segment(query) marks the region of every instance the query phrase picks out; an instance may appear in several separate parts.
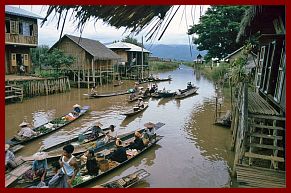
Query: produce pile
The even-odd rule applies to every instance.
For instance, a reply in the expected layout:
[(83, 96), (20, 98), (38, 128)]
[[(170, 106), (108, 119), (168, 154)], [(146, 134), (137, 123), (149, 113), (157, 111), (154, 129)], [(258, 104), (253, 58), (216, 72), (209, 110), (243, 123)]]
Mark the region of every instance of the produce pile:
[(57, 118), (51, 121), (50, 123), (58, 125), (63, 125), (67, 123), (68, 122), (70, 122), (66, 120), (61, 118), (62, 117), (58, 118)]

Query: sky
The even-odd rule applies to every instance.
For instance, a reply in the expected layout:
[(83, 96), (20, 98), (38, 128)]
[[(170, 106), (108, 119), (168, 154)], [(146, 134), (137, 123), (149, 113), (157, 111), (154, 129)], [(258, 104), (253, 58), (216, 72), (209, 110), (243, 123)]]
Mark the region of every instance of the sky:
[[(199, 6), (201, 5), (182, 5), (173, 19), (165, 33), (160, 41), (156, 40), (153, 42), (145, 42), (145, 38), (144, 38), (144, 44), (164, 44), (168, 45), (175, 44), (180, 44), (189, 45), (189, 41), (192, 42), (192, 37), (187, 35), (187, 31), (190, 26), (199, 22), (200, 13), (204, 14), (207, 9), (207, 5)], [(125, 32), (125, 28), (118, 29), (105, 24), (101, 21), (98, 21), (96, 24), (92, 21), (87, 23), (83, 32), (82, 37), (97, 40), (103, 43), (110, 43), (117, 40), (121, 40), (128, 35), (130, 35), (130, 32)], [(45, 24), (40, 28), (40, 20), (38, 21), (39, 25), (39, 45), (46, 45), (51, 46), (58, 41), (61, 33), (61, 29), (57, 30), (57, 20), (52, 15)], [(48, 6), (40, 5), (12, 5), (34, 13), (40, 16), (45, 17)], [(64, 29), (63, 34), (67, 34), (76, 36), (80, 36), (79, 30), (76, 30), (76, 25), (72, 19), (68, 18)], [(134, 36), (140, 43), (143, 35), (145, 36), (146, 31), (142, 31), (138, 36)]]

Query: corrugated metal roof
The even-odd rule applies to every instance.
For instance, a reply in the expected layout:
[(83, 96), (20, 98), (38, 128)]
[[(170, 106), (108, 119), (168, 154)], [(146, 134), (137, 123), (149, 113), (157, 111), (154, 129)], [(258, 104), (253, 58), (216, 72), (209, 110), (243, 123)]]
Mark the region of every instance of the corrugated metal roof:
[[(122, 42), (117, 42), (112, 44), (106, 45), (106, 46), (111, 49), (125, 49), (125, 51), (136, 52), (142, 52), (142, 47), (140, 47), (136, 45), (130, 43)], [(151, 52), (145, 49), (143, 49), (143, 52), (149, 53)]]
[(90, 39), (77, 37), (75, 36), (65, 34), (60, 41), (65, 37), (67, 37), (85, 50), (94, 57), (94, 60), (98, 59), (101, 60), (111, 60), (115, 59), (117, 60), (121, 58), (121, 57), (114, 52), (98, 41)]
[(25, 10), (17, 7), (5, 5), (5, 13), (8, 14), (18, 16), (27, 17), (25, 18), (41, 19), (43, 20), (44, 18), (31, 12)]

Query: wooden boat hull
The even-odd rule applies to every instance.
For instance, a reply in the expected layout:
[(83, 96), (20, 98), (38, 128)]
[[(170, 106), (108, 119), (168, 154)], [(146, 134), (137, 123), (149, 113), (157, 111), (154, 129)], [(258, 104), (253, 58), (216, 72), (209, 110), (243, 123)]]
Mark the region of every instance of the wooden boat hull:
[[(96, 176), (91, 176), (90, 179), (87, 180), (81, 183), (74, 186), (75, 187), (82, 187), (92, 182), (102, 176), (103, 176), (127, 163), (147, 150), (155, 144), (162, 138), (161, 136), (157, 136), (157, 140), (149, 145), (135, 156), (129, 159), (124, 162), (119, 164), (115, 167), (108, 170), (107, 171)], [(94, 151), (97, 152), (104, 151), (104, 150), (108, 152), (108, 151), (114, 147), (115, 147), (115, 141), (112, 141), (107, 144), (101, 147)], [(130, 139), (134, 139), (134, 131), (129, 134), (120, 138), (124, 142)], [(155, 129), (157, 130), (165, 125), (164, 123), (159, 122), (155, 124)], [(38, 182), (34, 182), (27, 186), (28, 187), (36, 186)], [(140, 129), (139, 132), (143, 133), (145, 129)], [(81, 153), (83, 153), (89, 149), (89, 147), (88, 147)], [(59, 158), (61, 154), (54, 158), (58, 159), (60, 159)], [(49, 178), (48, 178), (44, 181), (48, 182)], [(81, 154), (80, 152), (76, 155), (80, 155)], [(75, 150), (73, 154), (76, 156), (75, 152)]]
[(132, 93), (128, 91), (123, 91), (121, 92), (107, 93), (98, 94), (96, 95), (88, 94), (84, 94), (85, 96), (89, 96), (89, 98), (94, 98), (109, 97), (123, 95)]
[[(96, 143), (96, 141), (92, 141), (94, 142), (90, 142), (75, 146), (74, 145), (75, 149), (73, 153), (74, 157), (83, 153), (89, 149), (94, 147)], [(63, 151), (62, 148), (60, 148), (52, 151), (48, 151), (48, 156), (47, 158), (48, 162), (55, 161), (53, 160), (58, 160), (61, 155)], [(104, 150), (104, 149), (113, 147), (115, 145), (115, 141), (113, 140), (103, 146), (101, 146), (97, 149), (95, 150), (97, 151), (95, 152)], [(120, 139), (123, 141), (128, 140), (128, 139), (133, 137), (134, 135), (134, 131), (127, 134), (120, 136)], [(164, 123), (159, 122), (154, 125), (156, 125), (155, 128), (157, 130), (165, 125)], [(33, 159), (32, 155), (28, 157), (24, 157), (23, 159), (25, 159), (27, 161), (32, 161)], [(140, 129), (139, 132), (144, 132), (144, 129)]]
[(181, 94), (177, 94), (175, 97), (175, 99), (181, 99), (197, 93), (198, 87), (193, 87), (195, 88), (189, 89)]
[(176, 92), (157, 92), (153, 94), (152, 97), (157, 98), (165, 98), (172, 97), (176, 95)]
[(128, 116), (132, 116), (139, 113), (140, 112), (144, 111), (147, 107), (148, 109), (148, 103), (144, 103), (144, 108), (136, 110), (137, 111), (131, 110), (124, 113), (120, 113), (123, 115)]
[[(85, 114), (90, 108), (89, 106), (83, 106), (81, 110), (80, 115), (74, 119), (69, 121), (65, 121), (64, 123), (60, 124), (56, 123), (57, 125), (57, 127), (55, 128), (47, 129), (43, 132), (38, 135), (34, 136), (30, 137), (32, 138), (25, 139), (20, 141), (15, 138), (13, 138), (7, 141), (6, 143), (10, 144), (12, 146), (19, 145), (17, 144), (22, 144), (33, 141), (34, 140), (48, 134), (60, 129), (71, 123), (79, 118)], [(57, 118), (42, 125), (33, 129), (34, 131), (38, 131), (44, 128), (44, 126), (51, 122), (53, 124), (57, 121), (55, 120), (59, 120), (62, 118)], [(61, 117), (63, 117), (67, 115), (67, 114), (63, 116)]]
[(75, 188), (80, 187), (84, 187), (84, 186), (89, 184), (101, 177), (106, 175), (118, 168), (119, 168), (124, 165), (128, 163), (145, 152), (155, 145), (155, 144), (164, 137), (160, 136), (157, 136), (155, 141), (154, 142), (150, 144), (141, 151), (136, 155), (131, 157), (127, 160), (108, 170), (96, 176), (91, 176), (84, 181), (80, 183), (73, 186)]
[(109, 182), (96, 186), (92, 187), (95, 188), (127, 188), (131, 187), (142, 180), (143, 179), (149, 176), (150, 176), (150, 172), (149, 174), (146, 170), (143, 169), (141, 169), (137, 171), (121, 178), (113, 181)]
[[(57, 148), (62, 147), (65, 145), (74, 143), (75, 144), (80, 145), (86, 143), (88, 143), (92, 141), (97, 141), (95, 140), (100, 139), (104, 137), (105, 136), (101, 133), (98, 138), (94, 139), (85, 139), (84, 141), (80, 142), (79, 141), (79, 135), (76, 136), (69, 139), (65, 141), (59, 142), (61, 143), (56, 143), (51, 146), (43, 148), (42, 151), (50, 151)], [(91, 133), (91, 131), (84, 133), (83, 135), (85, 136), (89, 136)], [(105, 131), (103, 132), (109, 131), (109, 128), (106, 128), (101, 130)]]

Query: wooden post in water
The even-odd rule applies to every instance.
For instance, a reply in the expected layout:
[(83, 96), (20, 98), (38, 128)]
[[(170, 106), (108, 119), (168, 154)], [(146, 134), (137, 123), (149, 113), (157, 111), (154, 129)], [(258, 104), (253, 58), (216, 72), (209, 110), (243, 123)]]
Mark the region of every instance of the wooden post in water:
[(218, 101), (218, 97), (216, 97), (215, 100), (215, 122), (217, 122), (217, 112), (218, 114), (217, 110), (218, 112), (217, 105)]

